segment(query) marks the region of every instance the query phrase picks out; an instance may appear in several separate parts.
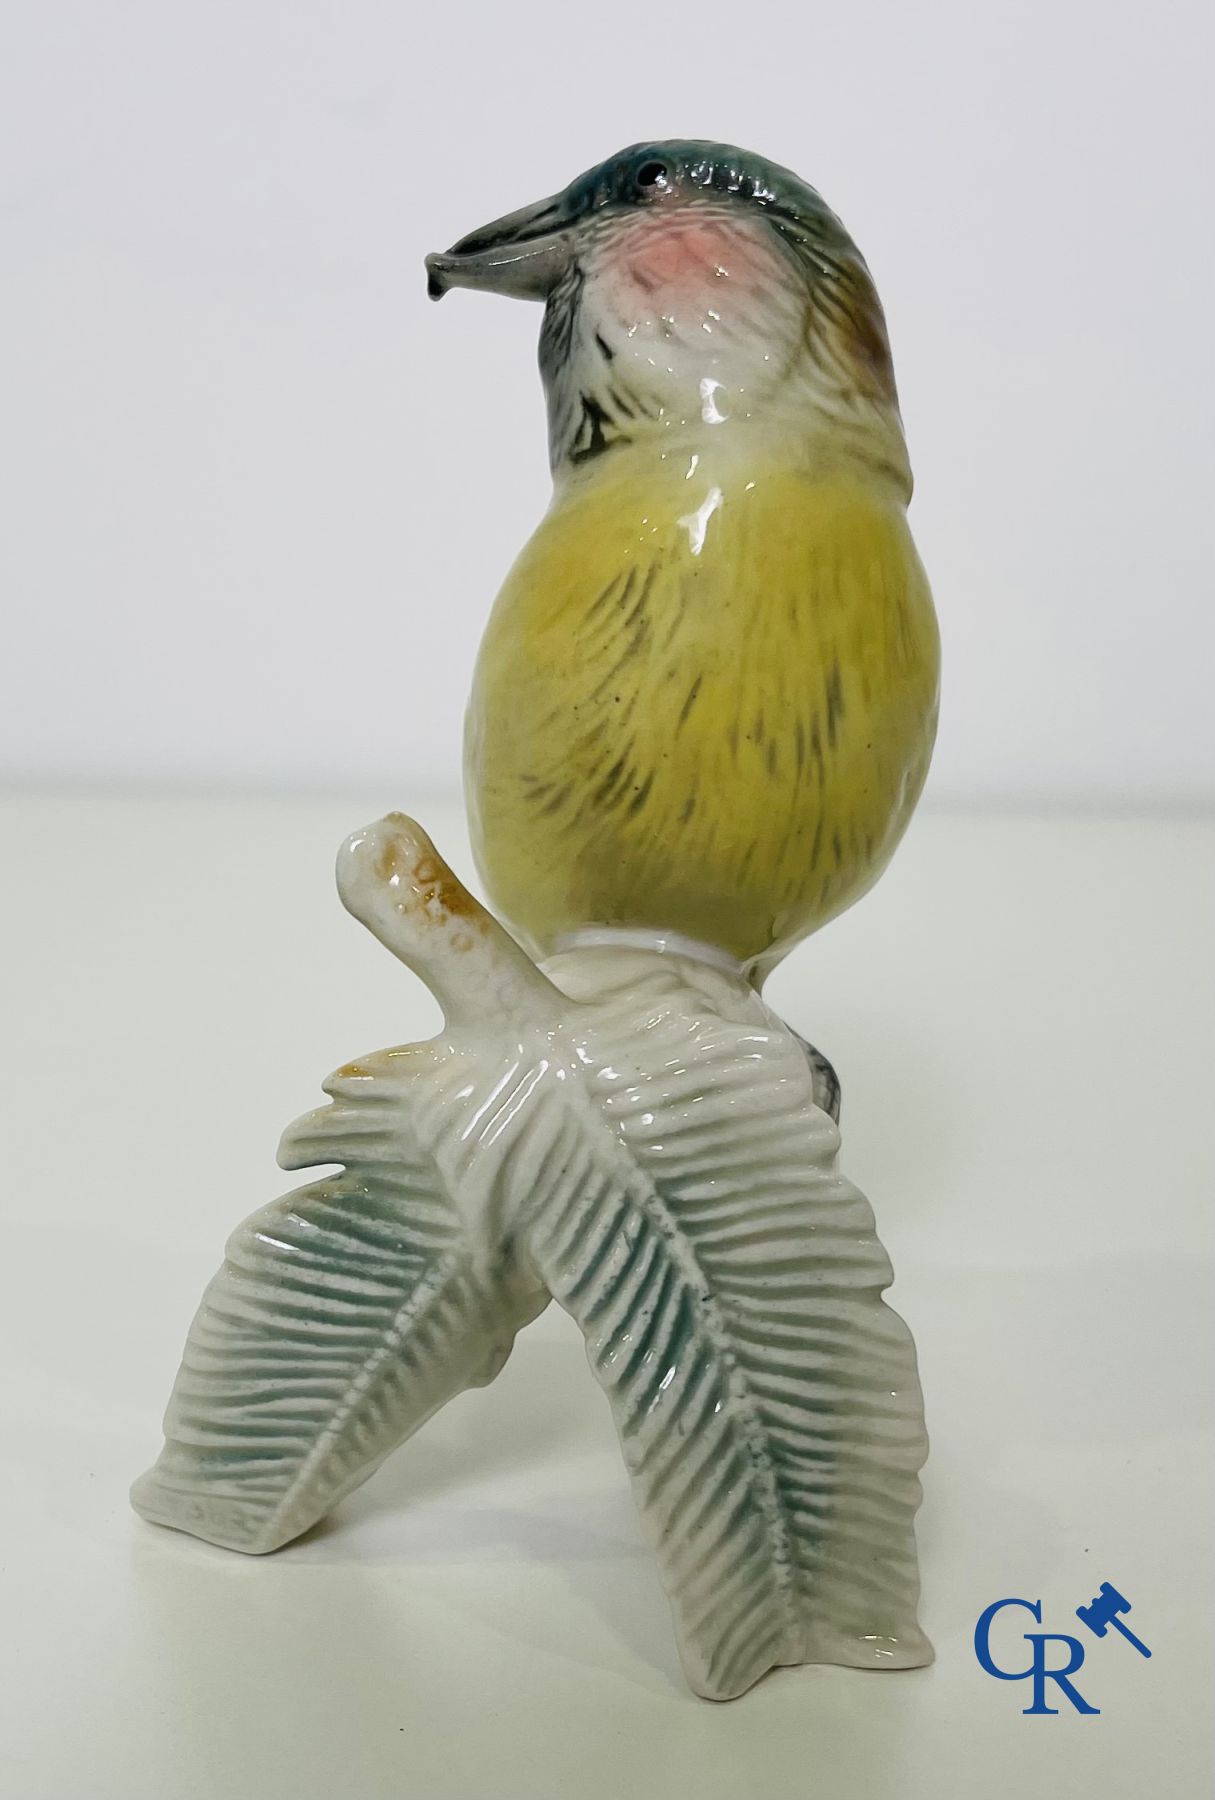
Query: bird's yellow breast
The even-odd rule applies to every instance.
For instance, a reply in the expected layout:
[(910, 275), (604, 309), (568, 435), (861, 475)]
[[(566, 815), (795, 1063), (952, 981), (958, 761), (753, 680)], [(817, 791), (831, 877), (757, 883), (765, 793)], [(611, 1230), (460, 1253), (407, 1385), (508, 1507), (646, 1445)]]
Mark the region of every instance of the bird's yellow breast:
[(779, 471), (708, 480), (691, 457), (655, 478), (652, 462), (639, 480), (626, 451), (565, 485), (513, 569), (496, 603), (479, 658), (467, 725), (466, 772), (477, 862), (492, 898), (537, 947), (584, 926), (609, 925), (677, 931), (716, 945), (743, 960), (773, 957), (857, 898), (880, 873), (905, 827), (928, 769), (937, 711), (938, 637), (930, 593), (899, 500), (859, 476)]

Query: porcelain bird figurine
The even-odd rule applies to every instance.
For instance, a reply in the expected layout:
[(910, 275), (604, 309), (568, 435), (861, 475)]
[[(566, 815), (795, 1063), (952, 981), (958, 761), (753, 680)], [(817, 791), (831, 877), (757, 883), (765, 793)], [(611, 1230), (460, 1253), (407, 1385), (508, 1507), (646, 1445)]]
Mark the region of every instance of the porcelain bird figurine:
[(467, 726), (467, 787), (476, 858), (491, 897), (541, 951), (592, 925), (682, 932), (762, 971), (866, 890), (883, 869), (907, 823), (926, 776), (937, 719), (938, 639), (931, 597), (905, 518), (911, 483), (882, 311), (863, 259), (819, 196), (787, 171), (720, 144), (671, 142), (635, 146), (576, 181), (562, 193), (472, 234), (427, 263), (434, 295), (460, 285), (544, 300), (540, 361), (548, 399), (554, 503), (508, 577), (482, 645)]
[(478, 865), (513, 935), (469, 895), (417, 824), (397, 813), (354, 835), (339, 854), (338, 887), (346, 906), (433, 989), (446, 1021), (435, 1040), (359, 1058), (325, 1083), (332, 1102), (290, 1128), (279, 1155), (286, 1168), (341, 1165), (240, 1226), (192, 1324), (158, 1462), (133, 1492), (145, 1517), (244, 1552), (274, 1551), (321, 1518), (455, 1392), (495, 1376), (519, 1331), (554, 1297), (581, 1325), (670, 1599), (688, 1679), (707, 1698), (732, 1698), (777, 1665), (814, 1661), (906, 1668), (932, 1656), (919, 1624), (914, 1521), (926, 1441), (911, 1335), (880, 1298), (892, 1275), (864, 1198), (838, 1173), (837, 1093), (829, 1067), (759, 997), (764, 975), (793, 944), (865, 891), (893, 852), (924, 781), (936, 721), (937, 637), (930, 597), (904, 518), (910, 483), (881, 311), (863, 261), (821, 199), (789, 173), (722, 145), (667, 141), (624, 151), (565, 190), (427, 259), (432, 294), (460, 284), (545, 300), (540, 358), (548, 396), (555, 500), (499, 596), (480, 657), (468, 722), (467, 779)]

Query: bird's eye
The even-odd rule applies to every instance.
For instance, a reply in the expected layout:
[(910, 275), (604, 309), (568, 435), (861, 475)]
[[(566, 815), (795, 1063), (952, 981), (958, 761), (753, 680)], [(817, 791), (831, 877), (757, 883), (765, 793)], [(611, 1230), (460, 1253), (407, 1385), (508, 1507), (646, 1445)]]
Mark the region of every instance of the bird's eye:
[(667, 165), (657, 160), (647, 160), (638, 167), (635, 174), (635, 180), (638, 191), (642, 194), (648, 196), (660, 191), (667, 185), (668, 177)]

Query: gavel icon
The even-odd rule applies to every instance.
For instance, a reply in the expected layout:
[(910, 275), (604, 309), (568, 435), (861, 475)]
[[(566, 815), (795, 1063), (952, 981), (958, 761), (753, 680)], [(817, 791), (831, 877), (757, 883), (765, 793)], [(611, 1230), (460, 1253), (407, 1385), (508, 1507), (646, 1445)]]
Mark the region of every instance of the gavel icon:
[(1077, 1618), (1099, 1638), (1104, 1637), (1110, 1624), (1144, 1657), (1151, 1657), (1151, 1651), (1122, 1621), (1117, 1615), (1131, 1610), (1130, 1602), (1108, 1582), (1103, 1582), (1098, 1594), (1090, 1604), (1076, 1608)]

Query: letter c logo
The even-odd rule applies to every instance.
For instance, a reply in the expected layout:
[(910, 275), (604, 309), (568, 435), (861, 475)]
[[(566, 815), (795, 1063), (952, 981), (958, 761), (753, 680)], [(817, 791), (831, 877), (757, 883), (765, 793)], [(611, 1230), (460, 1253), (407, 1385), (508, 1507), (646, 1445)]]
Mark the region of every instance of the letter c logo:
[(1042, 1622), (1041, 1602), (1030, 1602), (1019, 1598), (1011, 1597), (996, 1601), (988, 1606), (980, 1616), (975, 1627), (974, 1640), (975, 1655), (982, 1669), (991, 1676), (1005, 1680), (1026, 1680), (1034, 1674), (1034, 1664), (1024, 1671), (1010, 1672), (999, 1668), (992, 1659), (989, 1640), (991, 1625), (996, 1615), (1006, 1607), (1015, 1606), (1022, 1607), (1029, 1612), (1038, 1625)]

